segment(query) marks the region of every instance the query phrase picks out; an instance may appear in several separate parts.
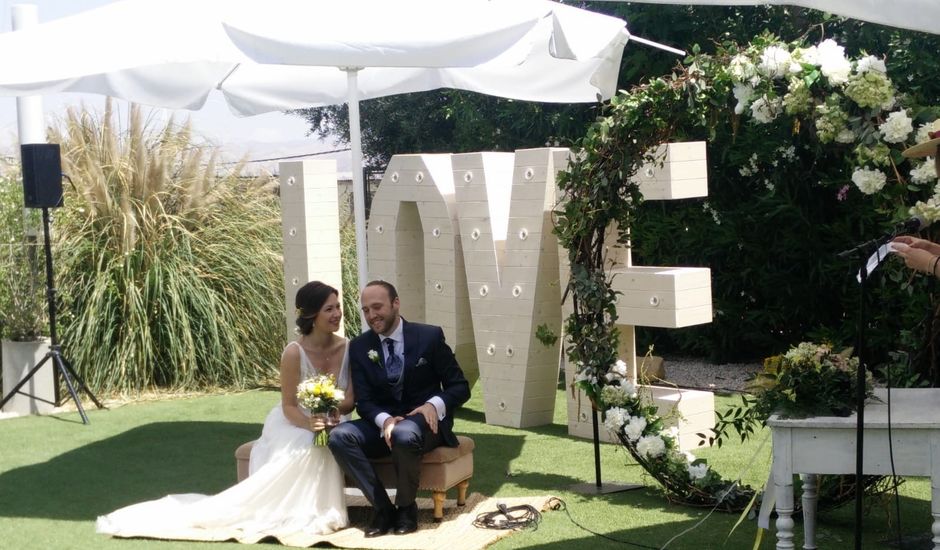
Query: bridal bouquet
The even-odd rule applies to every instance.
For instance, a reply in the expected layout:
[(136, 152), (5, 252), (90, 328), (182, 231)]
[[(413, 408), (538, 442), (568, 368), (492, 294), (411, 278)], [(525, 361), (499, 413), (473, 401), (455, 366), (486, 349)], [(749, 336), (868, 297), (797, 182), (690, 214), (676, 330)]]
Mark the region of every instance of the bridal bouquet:
[[(300, 405), (307, 409), (314, 415), (328, 415), (337, 412), (340, 403), (344, 398), (344, 391), (336, 387), (334, 377), (330, 375), (318, 375), (302, 381), (298, 386), (297, 397)], [(318, 446), (326, 446), (328, 439), (328, 434), (325, 429), (315, 433), (314, 444)]]

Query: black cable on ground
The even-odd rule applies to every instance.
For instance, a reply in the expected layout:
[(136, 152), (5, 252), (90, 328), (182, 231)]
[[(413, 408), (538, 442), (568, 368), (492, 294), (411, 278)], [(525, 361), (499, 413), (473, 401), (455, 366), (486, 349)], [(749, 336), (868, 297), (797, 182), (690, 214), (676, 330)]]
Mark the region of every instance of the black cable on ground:
[(554, 497), (549, 500), (549, 506), (554, 510), (564, 510), (569, 520), (575, 525), (581, 529), (596, 536), (615, 542), (638, 548), (650, 549), (655, 550), (659, 550), (659, 547), (646, 545), (611, 537), (607, 535), (592, 530), (579, 523), (573, 518), (568, 510), (565, 502), (557, 497)]
[(499, 503), (495, 512), (487, 512), (479, 514), (472, 524), (477, 528), (502, 530), (513, 529), (524, 529), (530, 527), (536, 531), (541, 520), (541, 513), (531, 505), (520, 505), (511, 507), (507, 507), (505, 504)]

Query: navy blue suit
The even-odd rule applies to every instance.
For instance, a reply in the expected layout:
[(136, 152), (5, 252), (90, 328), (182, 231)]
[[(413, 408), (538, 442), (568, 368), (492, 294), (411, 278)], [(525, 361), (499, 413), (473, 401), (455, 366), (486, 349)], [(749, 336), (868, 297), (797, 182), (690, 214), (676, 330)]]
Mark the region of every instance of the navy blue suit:
[[(398, 478), (396, 503), (400, 508), (413, 504), (418, 484), (421, 456), (439, 445), (458, 446), (458, 441), (453, 432), (453, 414), (470, 396), (469, 386), (440, 327), (401, 320), (404, 354), (401, 394), (399, 399), (385, 372), (383, 348), (378, 335), (370, 329), (349, 343), (349, 358), (357, 409), (360, 419), (339, 425), (331, 432), (329, 445), (342, 469), (359, 487), (377, 510), (392, 510), (392, 504), (368, 459), (391, 454)], [(438, 423), (438, 434), (431, 433), (422, 414), (413, 415), (398, 423), (392, 433), (392, 450), (388, 448), (375, 421), (379, 414), (386, 413), (392, 416), (404, 416), (435, 396), (443, 400), (447, 414)], [(370, 351), (376, 352), (377, 360), (369, 358)]]

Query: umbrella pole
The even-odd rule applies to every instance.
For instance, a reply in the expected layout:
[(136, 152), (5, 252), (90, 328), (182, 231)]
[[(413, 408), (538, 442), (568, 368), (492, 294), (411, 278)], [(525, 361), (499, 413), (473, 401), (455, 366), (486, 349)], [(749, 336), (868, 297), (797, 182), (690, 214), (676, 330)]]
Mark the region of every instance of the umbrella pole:
[[(353, 209), (355, 225), (359, 289), (363, 289), (368, 281), (367, 261), (365, 209), (363, 171), (363, 163), (361, 145), (358, 78), (359, 67), (345, 67), (341, 69), (347, 73), (347, 99), (349, 115), (349, 119), (353, 197)], [(363, 329), (368, 328), (363, 318)]]

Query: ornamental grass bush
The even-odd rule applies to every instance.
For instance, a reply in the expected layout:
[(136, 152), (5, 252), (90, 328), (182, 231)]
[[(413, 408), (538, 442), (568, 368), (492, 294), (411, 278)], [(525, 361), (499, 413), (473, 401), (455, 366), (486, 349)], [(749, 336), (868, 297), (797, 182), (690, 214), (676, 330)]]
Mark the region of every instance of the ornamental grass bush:
[(60, 330), (65, 353), (95, 392), (136, 392), (151, 388), (185, 389), (252, 386), (275, 375), (284, 340), (282, 251), (278, 200), (256, 180), (239, 178), (240, 166), (224, 169), (215, 163), (215, 150), (195, 137), (189, 124), (147, 122), (138, 106), (129, 109), (126, 131), (118, 127), (109, 101), (102, 117), (72, 109), (51, 132), (51, 141), (61, 143), (63, 170), (68, 177), (65, 189), (65, 207), (55, 212), (56, 276), (62, 307)]

